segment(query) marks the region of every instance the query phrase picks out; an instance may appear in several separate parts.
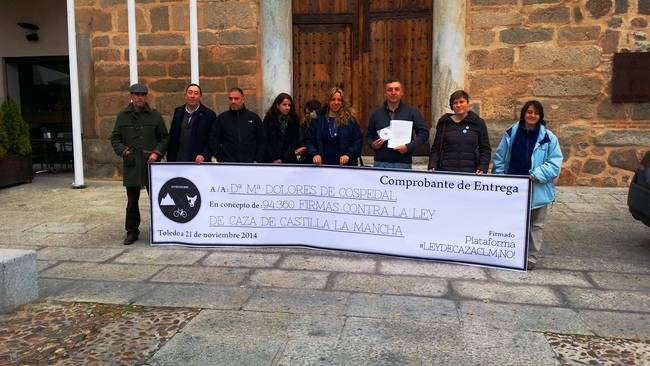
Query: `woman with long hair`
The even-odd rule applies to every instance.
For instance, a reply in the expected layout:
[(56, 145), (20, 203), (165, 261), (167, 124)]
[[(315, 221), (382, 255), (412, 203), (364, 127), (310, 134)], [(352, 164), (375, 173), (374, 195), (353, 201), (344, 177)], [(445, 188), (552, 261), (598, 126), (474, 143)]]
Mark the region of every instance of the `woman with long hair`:
[(477, 114), (469, 110), (469, 96), (464, 90), (458, 90), (451, 94), (449, 104), (453, 112), (443, 115), (438, 121), (433, 145), (430, 153), (428, 166), (429, 170), (464, 172), (480, 174), (487, 172), (491, 155), (491, 149), (486, 124)]
[(528, 176), (532, 181), (533, 191), (530, 219), (528, 262), (528, 269), (533, 269), (537, 262), (543, 239), (543, 232), (548, 204), (555, 200), (555, 187), (554, 180), (559, 176), (563, 158), (558, 139), (545, 125), (543, 105), (538, 101), (532, 100), (525, 103), (520, 113), (520, 120), (515, 122), (505, 132), (497, 149), (493, 163), (493, 174), (507, 174)]
[(280, 93), (275, 99), (273, 103), (266, 113), (263, 122), (266, 138), (266, 148), (264, 162), (280, 164), (285, 163), (293, 164), (297, 163), (295, 151), (299, 146), (300, 136), (300, 127), (298, 118), (292, 97), (286, 93)]
[(326, 107), (322, 109), (311, 123), (309, 137), (307, 142), (308, 152), (314, 164), (319, 165), (340, 165), (357, 166), (361, 152), (362, 144), (361, 131), (352, 111), (345, 101), (342, 88), (334, 87), (328, 93), (327, 98), (328, 102)]

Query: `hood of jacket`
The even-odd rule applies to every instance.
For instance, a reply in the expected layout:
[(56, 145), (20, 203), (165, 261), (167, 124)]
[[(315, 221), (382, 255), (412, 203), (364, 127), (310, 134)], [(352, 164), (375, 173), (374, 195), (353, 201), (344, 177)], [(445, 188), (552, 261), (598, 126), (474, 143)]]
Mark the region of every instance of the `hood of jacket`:
[[(539, 124), (539, 131), (536, 143), (539, 145), (550, 142), (550, 138), (547, 132), (546, 128), (543, 124)], [(511, 139), (515, 136), (517, 131), (520, 127), (520, 122), (518, 121), (512, 124), (506, 131), (506, 132), (510, 139)]]

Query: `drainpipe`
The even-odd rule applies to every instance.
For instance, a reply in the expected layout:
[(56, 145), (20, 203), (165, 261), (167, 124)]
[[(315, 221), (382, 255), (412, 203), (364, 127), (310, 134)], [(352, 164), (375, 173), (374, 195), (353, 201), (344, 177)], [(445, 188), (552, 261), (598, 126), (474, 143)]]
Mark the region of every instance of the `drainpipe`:
[(77, 59), (76, 36), (75, 9), (74, 0), (67, 0), (67, 16), (68, 38), (68, 49), (69, 57), (70, 79), (71, 108), (73, 146), (73, 154), (74, 180), (72, 184), (72, 188), (85, 188), (84, 175), (83, 169), (81, 117), (80, 108), (79, 85)]
[(128, 28), (129, 50), (129, 59), (130, 81), (131, 85), (138, 83), (138, 68), (137, 61), (138, 63), (137, 46), (137, 37), (135, 7), (135, 0), (127, 0), (128, 20)]
[(197, 13), (197, 0), (189, 0), (189, 13), (190, 17), (189, 21), (190, 35), (190, 45), (191, 79), (191, 83), (199, 83), (199, 68), (198, 45), (198, 36)]

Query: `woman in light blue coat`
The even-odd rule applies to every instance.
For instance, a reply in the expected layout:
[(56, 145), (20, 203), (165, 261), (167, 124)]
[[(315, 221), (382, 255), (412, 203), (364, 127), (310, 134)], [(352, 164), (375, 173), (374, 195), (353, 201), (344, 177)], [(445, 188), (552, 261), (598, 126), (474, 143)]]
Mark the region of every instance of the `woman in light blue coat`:
[(546, 129), (542, 104), (535, 100), (525, 102), (520, 114), (520, 120), (516, 122), (505, 132), (497, 149), (493, 164), (493, 174), (529, 175), (533, 185), (533, 192), (530, 222), (531, 226), (529, 240), (528, 268), (533, 269), (538, 259), (543, 239), (543, 231), (547, 210), (547, 205), (555, 200), (555, 187), (554, 180), (559, 176), (563, 158), (558, 139), (550, 130)]

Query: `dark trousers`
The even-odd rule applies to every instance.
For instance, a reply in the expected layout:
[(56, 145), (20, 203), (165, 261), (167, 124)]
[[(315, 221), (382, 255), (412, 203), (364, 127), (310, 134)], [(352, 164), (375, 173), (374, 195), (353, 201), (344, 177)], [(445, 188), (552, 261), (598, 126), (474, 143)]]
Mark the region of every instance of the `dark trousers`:
[[(125, 228), (128, 234), (133, 234), (137, 236), (140, 232), (139, 229), (140, 222), (139, 199), (140, 195), (141, 187), (126, 187), (127, 197), (126, 217), (125, 222)], [(149, 185), (145, 186), (145, 187), (149, 195)]]

